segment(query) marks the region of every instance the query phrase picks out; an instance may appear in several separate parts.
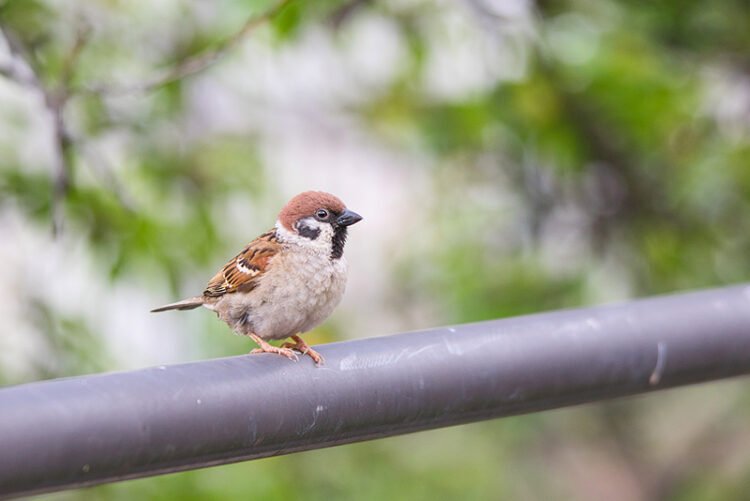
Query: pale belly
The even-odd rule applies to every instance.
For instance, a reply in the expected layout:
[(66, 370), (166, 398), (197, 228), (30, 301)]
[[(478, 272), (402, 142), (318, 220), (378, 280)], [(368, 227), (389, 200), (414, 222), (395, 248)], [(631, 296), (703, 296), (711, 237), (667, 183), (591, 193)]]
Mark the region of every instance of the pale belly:
[(346, 263), (343, 258), (336, 260), (331, 260), (326, 256), (304, 254), (297, 256), (290, 256), (263, 276), (257, 288), (247, 293), (228, 294), (215, 304), (212, 309), (239, 334), (245, 335), (253, 333), (264, 339), (283, 339), (292, 335), (309, 331), (321, 323), (331, 314), (342, 298), (346, 283)]

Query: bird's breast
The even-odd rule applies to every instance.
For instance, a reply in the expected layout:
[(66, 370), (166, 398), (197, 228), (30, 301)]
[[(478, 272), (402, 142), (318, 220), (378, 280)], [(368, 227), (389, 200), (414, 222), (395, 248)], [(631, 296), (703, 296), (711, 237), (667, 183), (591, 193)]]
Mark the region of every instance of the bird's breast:
[(312, 329), (328, 317), (340, 301), (345, 290), (347, 271), (346, 262), (342, 259), (331, 260), (329, 256), (303, 252), (291, 253), (275, 260), (274, 265), (261, 280), (257, 289), (252, 292), (254, 299), (250, 310), (250, 314), (258, 335), (267, 339), (279, 339)]

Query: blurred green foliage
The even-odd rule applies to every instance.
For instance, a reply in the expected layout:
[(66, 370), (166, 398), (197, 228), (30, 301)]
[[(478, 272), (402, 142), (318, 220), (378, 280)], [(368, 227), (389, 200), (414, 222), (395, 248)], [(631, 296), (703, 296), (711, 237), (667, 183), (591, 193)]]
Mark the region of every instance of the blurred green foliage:
[[(344, 52), (348, 34), (362, 19), (386, 19), (405, 47), (388, 81), (336, 109), (351, 116), (384, 148), (418, 156), (427, 167), (432, 198), (422, 203), (426, 219), (386, 272), (393, 283), (391, 310), (407, 319), (415, 306), (427, 304), (435, 322), (476, 321), (620, 298), (750, 280), (750, 103), (750, 8), (742, 0), (638, 2), (596, 1), (516, 2), (528, 15), (514, 18), (489, 1), (469, 0), (450, 7), (438, 2), (295, 1), (252, 35), (278, 54), (305, 43), (307, 34), (324, 32)], [(228, 201), (248, 198), (255, 231), (262, 231), (280, 202), (278, 181), (263, 160), (261, 135), (204, 130), (191, 105), (192, 76), (140, 93), (92, 91), (93, 83), (138, 82), (121, 76), (145, 66), (150, 74), (217, 46), (253, 14), (269, 9), (270, 2), (227, 0), (205, 20), (185, 2), (174, 2), (185, 12), (179, 29), (169, 26), (170, 40), (156, 30), (142, 39), (124, 37), (123, 23), (143, 21), (151, 8), (125, 2), (57, 2), (37, 0), (0, 0), (0, 26), (34, 70), (47, 97), (65, 94), (64, 117), (72, 139), (66, 152), (69, 181), (62, 195), (54, 171), (25, 161), (11, 136), (0, 140), (0, 209), (19, 210), (31, 224), (47, 227), (58, 210), (66, 231), (82, 239), (113, 283), (133, 277), (152, 289), (167, 281), (174, 296), (183, 291), (194, 270), (213, 266), (241, 244), (227, 227)], [(230, 499), (250, 496), (273, 499), (743, 499), (750, 484), (747, 392), (734, 382), (682, 391), (682, 397), (657, 396), (499, 421), (48, 496), (52, 499)], [(473, 34), (511, 52), (522, 67), (517, 76), (495, 79), (443, 96), (426, 85), (432, 59), (440, 56), (447, 30), (442, 18), (468, 23)], [(29, 311), (51, 356), (32, 370), (35, 379), (111, 369), (105, 347), (82, 319), (57, 312), (38, 298), (28, 297)], [(247, 345), (207, 317), (201, 352), (214, 357), (241, 352)], [(0, 114), (5, 129), (27, 131), (38, 123), (10, 106)], [(118, 152), (117, 164), (91, 151), (110, 141)], [(342, 332), (328, 325), (313, 342), (336, 339)], [(477, 66), (498, 64), (477, 50), (469, 56)], [(74, 59), (71, 52), (81, 36), (91, 37)], [(81, 11), (90, 32), (76, 25), (74, 13)]]

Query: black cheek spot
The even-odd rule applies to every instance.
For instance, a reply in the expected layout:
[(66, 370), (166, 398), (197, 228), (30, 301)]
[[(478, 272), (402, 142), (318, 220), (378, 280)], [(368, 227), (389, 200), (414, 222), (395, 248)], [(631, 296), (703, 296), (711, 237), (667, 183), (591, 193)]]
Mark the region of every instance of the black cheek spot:
[(312, 228), (305, 225), (299, 225), (298, 232), (300, 236), (313, 240), (317, 239), (320, 233), (320, 228)]

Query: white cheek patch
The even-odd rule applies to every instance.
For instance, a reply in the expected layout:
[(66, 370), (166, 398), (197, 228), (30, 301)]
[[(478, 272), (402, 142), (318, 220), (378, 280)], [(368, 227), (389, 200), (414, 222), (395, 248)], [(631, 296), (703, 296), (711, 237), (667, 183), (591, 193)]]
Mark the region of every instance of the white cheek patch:
[[(288, 230), (278, 222), (276, 223), (277, 234), (283, 242), (300, 245), (309, 248), (319, 249), (323, 251), (330, 251), (334, 232), (331, 224), (319, 221), (312, 217), (308, 217), (300, 220), (295, 224), (297, 231), (293, 232)], [(315, 238), (311, 238), (315, 232)], [(304, 235), (307, 231), (307, 236)]]

